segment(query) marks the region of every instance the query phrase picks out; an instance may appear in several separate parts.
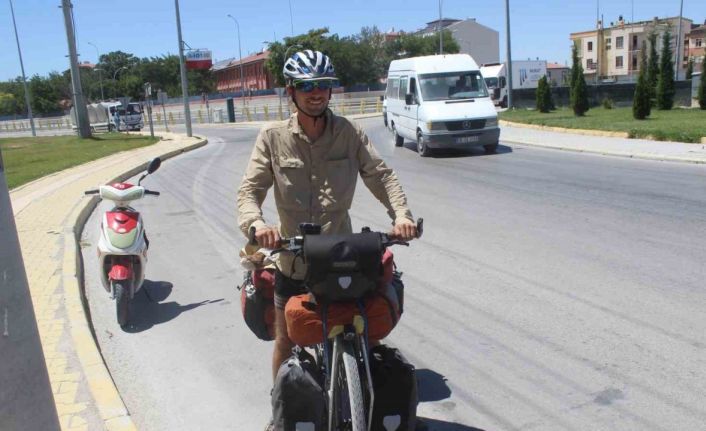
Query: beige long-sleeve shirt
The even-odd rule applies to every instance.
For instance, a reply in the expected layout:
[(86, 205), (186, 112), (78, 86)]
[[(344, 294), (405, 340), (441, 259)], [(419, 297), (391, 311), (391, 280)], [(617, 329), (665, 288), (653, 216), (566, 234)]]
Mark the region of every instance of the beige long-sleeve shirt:
[[(359, 173), (367, 187), (386, 208), (393, 221), (404, 219), (413, 220), (406, 198), (395, 174), (379, 156), (363, 131), (344, 117), (337, 116), (329, 111), (326, 117), (326, 127), (321, 137), (312, 142), (302, 130), (295, 113), (287, 120), (269, 124), (263, 127), (258, 136), (238, 193), (238, 217), (239, 227), (246, 236), (251, 225), (257, 228), (266, 226), (261, 207), (269, 189), (273, 187), (276, 206), (280, 220), (279, 229), (282, 236), (287, 237), (299, 235), (299, 223), (311, 222), (321, 225), (323, 234), (350, 233), (352, 229), (348, 211), (352, 203)], [(279, 267), (284, 274), (297, 279), (303, 278), (305, 269), (298, 258), (294, 267), (291, 253), (281, 253)]]

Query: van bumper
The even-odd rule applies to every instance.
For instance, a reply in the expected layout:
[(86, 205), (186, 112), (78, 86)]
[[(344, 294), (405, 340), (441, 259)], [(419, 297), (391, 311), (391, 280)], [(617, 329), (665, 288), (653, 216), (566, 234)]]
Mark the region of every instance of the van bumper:
[(478, 130), (447, 134), (423, 134), (426, 145), (430, 148), (468, 148), (472, 147), (499, 144), (500, 128), (494, 128)]

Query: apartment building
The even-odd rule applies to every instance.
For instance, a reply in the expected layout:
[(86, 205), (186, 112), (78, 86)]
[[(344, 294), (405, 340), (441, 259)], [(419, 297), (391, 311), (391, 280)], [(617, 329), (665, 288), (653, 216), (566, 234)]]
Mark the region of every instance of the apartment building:
[[(574, 33), (570, 33), (570, 39), (578, 48), (578, 53), (587, 82), (636, 82), (639, 73), (640, 57), (643, 40), (648, 44), (647, 48), (649, 51), (649, 35), (654, 31), (657, 35), (657, 51), (661, 54), (663, 34), (668, 30), (672, 36), (671, 41), (671, 53), (676, 53), (677, 35), (680, 17), (659, 19), (655, 16), (654, 20), (626, 23), (621, 15), (616, 23), (611, 22), (607, 28), (599, 20), (595, 30)], [(681, 18), (681, 30), (680, 45), (685, 46), (686, 35), (692, 31), (692, 23), (691, 19)], [(679, 61), (677, 65), (678, 69), (678, 79), (684, 79), (686, 67), (686, 61)]]
[(686, 36), (684, 47), (684, 56), (683, 60), (686, 66), (691, 58), (694, 62), (694, 72), (703, 72), (702, 68), (704, 57), (706, 54), (706, 21), (701, 25), (692, 25), (691, 31)]
[(478, 64), (495, 63), (499, 62), (499, 33), (496, 31), (479, 23), (473, 18), (463, 20), (445, 18), (428, 22), (425, 28), (414, 33), (426, 36), (437, 36), (439, 28), (450, 31), (454, 39), (459, 45), (460, 53), (469, 54)]
[(265, 62), (269, 55), (269, 51), (264, 51), (242, 58), (242, 60), (233, 59), (229, 59), (217, 62), (212, 66), (211, 70), (216, 81), (216, 87), (217, 91), (222, 93), (239, 92), (243, 90), (243, 85), (246, 94), (253, 94), (259, 90), (274, 89), (275, 82), (270, 72), (265, 66)]

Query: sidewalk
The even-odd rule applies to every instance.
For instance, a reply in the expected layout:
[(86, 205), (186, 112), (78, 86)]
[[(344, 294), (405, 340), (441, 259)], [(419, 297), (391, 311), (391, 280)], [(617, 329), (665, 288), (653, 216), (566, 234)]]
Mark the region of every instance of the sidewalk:
[[(96, 430), (127, 431), (136, 429), (96, 346), (83, 303), (81, 258), (79, 252), (80, 229), (98, 200), (84, 197), (82, 192), (118, 178), (127, 178), (144, 169), (145, 163), (157, 156), (167, 158), (204, 145), (205, 139), (163, 132), (157, 133), (165, 138), (155, 145), (129, 152), (120, 153), (48, 176), (14, 189), (10, 194), (38, 326), (58, 414), (63, 431), (91, 431)], [(706, 145), (665, 142), (577, 134), (529, 128), (501, 122), (501, 142), (615, 156), (698, 163), (706, 163)], [(213, 127), (257, 127), (261, 123), (239, 123), (208, 126)], [(352, 120), (382, 116), (376, 113), (349, 116)]]
[(614, 156), (664, 161), (696, 163), (706, 163), (706, 143), (696, 144), (638, 139), (631, 139), (624, 137), (615, 137), (615, 133), (595, 131), (582, 131), (583, 135), (566, 129), (562, 132), (542, 127), (509, 122), (500, 120), (501, 132), (500, 138), (501, 142), (579, 152), (583, 152)]
[(154, 145), (129, 152), (123, 152), (42, 178), (13, 190), (10, 194), (26, 272), (55, 403), (62, 430), (67, 431), (109, 430), (114, 431), (127, 431), (136, 429), (104, 364), (93, 337), (83, 305), (81, 260), (78, 241), (81, 227), (97, 202), (97, 198), (84, 197), (83, 191), (118, 179), (127, 178), (143, 170), (146, 162), (159, 155), (164, 159), (205, 144), (205, 139), (162, 133), (163, 140)]

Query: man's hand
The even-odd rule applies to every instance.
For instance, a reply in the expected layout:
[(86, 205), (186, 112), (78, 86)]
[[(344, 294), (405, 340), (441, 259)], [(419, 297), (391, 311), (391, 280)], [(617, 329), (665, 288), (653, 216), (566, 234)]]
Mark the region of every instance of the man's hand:
[(263, 227), (256, 230), (255, 235), (256, 240), (258, 245), (263, 248), (272, 249), (276, 249), (280, 247), (280, 236), (277, 228), (273, 227)]
[(395, 237), (403, 241), (409, 241), (417, 237), (417, 229), (416, 224), (409, 220), (404, 219), (399, 221), (394, 225), (392, 233)]

